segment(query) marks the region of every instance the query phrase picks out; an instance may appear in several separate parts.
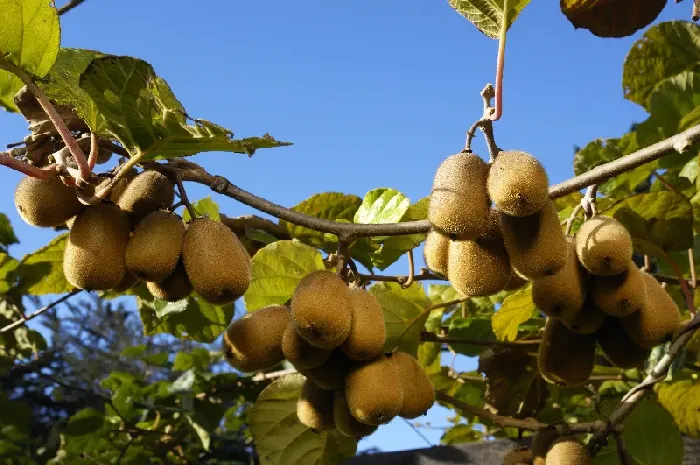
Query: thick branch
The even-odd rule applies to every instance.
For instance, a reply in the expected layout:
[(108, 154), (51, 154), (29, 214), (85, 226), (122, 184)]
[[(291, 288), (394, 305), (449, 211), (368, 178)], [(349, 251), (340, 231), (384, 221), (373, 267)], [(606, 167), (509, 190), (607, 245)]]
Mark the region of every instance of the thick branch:
[(519, 347), (531, 345), (538, 346), (541, 342), (539, 339), (531, 340), (504, 341), (479, 339), (468, 339), (453, 337), (440, 336), (431, 332), (421, 332), (420, 340), (426, 342), (432, 342), (450, 344), (464, 344), (487, 347), (497, 346), (508, 347), (519, 346)]
[(22, 325), (28, 321), (33, 319), (37, 317), (73, 296), (83, 291), (80, 289), (73, 289), (73, 290), (64, 295), (60, 298), (55, 301), (16, 321), (0, 329), (0, 334), (11, 331), (11, 330)]

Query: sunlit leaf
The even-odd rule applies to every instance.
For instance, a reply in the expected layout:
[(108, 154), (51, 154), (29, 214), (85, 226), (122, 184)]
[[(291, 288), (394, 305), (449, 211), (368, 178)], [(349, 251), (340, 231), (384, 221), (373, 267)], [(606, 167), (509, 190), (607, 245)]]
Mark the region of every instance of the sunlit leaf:
[(694, 437), (700, 437), (700, 383), (696, 380), (685, 380), (672, 383), (663, 383), (659, 385), (658, 394), (659, 402), (670, 412), (679, 428), (682, 433)]
[(15, 272), (18, 279), (18, 291), (31, 295), (58, 294), (69, 291), (74, 287), (66, 280), (63, 273), (63, 260), (65, 245), (69, 235), (65, 233), (55, 238), (45, 246), (23, 257)]
[(501, 306), (492, 318), (492, 328), (498, 340), (507, 341), (511, 341), (517, 338), (519, 325), (523, 323), (537, 315), (537, 309), (532, 301), (532, 289), (530, 285), (505, 298)]
[[(458, 12), (470, 21), (483, 33), (491, 38), (498, 38), (503, 20), (504, 14), (503, 10), (504, 0), (448, 0), (448, 3)], [(509, 4), (508, 19), (508, 28), (510, 28), (517, 17), (525, 6), (529, 4), (531, 0), (510, 0)]]
[(376, 224), (395, 223), (399, 222), (408, 209), (410, 204), (409, 199), (403, 194), (393, 189), (385, 188), (379, 188), (371, 191), (366, 194), (361, 205), (355, 214), (354, 223), (371, 224)]
[[(192, 202), (191, 205), (197, 214), (198, 217), (206, 217), (212, 220), (219, 222), (221, 221), (218, 204), (209, 196), (208, 196), (195, 202)], [(185, 208), (182, 215), (183, 221), (188, 222), (191, 220), (189, 209)]]

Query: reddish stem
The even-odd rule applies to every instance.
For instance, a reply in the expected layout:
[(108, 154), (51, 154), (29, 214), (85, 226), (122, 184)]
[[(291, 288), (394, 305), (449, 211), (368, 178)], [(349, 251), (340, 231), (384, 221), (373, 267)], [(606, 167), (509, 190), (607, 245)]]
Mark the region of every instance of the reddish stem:
[(42, 169), (19, 160), (4, 152), (0, 152), (0, 164), (21, 172), (26, 175), (36, 178), (43, 179), (47, 179), (57, 174), (56, 165), (50, 165)]

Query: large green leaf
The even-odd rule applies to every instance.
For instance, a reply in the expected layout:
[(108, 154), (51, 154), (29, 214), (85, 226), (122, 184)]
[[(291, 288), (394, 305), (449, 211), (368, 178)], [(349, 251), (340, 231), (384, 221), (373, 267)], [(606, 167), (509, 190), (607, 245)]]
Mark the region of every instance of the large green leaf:
[(0, 251), (0, 294), (4, 294), (8, 292), (8, 290), (12, 288), (14, 284), (14, 277), (13, 273), (19, 265), (19, 262), (7, 254)]
[(685, 380), (672, 383), (662, 383), (658, 391), (658, 398), (660, 402), (672, 415), (678, 427), (682, 433), (694, 437), (700, 437), (700, 383), (696, 380)]
[[(318, 218), (330, 220), (345, 220), (349, 222), (353, 221), (355, 214), (362, 203), (362, 199), (357, 196), (338, 192), (324, 192), (312, 196), (293, 207), (292, 210)], [(331, 248), (335, 248), (335, 242), (329, 241), (324, 238), (324, 234), (302, 226), (298, 226), (288, 222), (281, 220), (280, 225), (284, 227), (292, 238), (296, 238), (305, 243), (314, 247), (320, 248), (330, 252)]]
[(519, 326), (523, 323), (537, 315), (538, 311), (532, 300), (532, 286), (527, 286), (517, 292), (506, 297), (498, 311), (493, 315), (492, 322), (492, 328), (498, 340), (507, 341), (511, 341), (517, 338)]
[(15, 234), (7, 215), (0, 213), (0, 246), (8, 246), (14, 244), (19, 243), (19, 241)]
[[(470, 339), (487, 341), (491, 341), (496, 339), (495, 335), (492, 329), (491, 319), (483, 318), (463, 318), (459, 317), (451, 320), (449, 325), (448, 336), (451, 338)], [(486, 346), (482, 345), (459, 344), (451, 343), (450, 346), (455, 352), (470, 356), (477, 356), (485, 350)]]
[[(220, 222), (221, 218), (218, 204), (209, 196), (208, 196), (195, 202), (192, 202), (191, 205), (195, 211), (198, 217), (206, 217), (209, 219)], [(182, 215), (183, 221), (188, 222), (191, 220), (189, 209), (185, 208)]]
[(252, 279), (244, 297), (247, 310), (252, 311), (274, 304), (285, 304), (291, 297), (297, 285), (303, 277), (314, 271), (325, 269), (322, 257), (318, 250), (302, 243), (297, 240), (276, 241), (259, 250), (252, 259)]
[(20, 79), (16, 76), (3, 70), (0, 70), (0, 107), (10, 112), (18, 112), (19, 110), (14, 101), (14, 97), (18, 91), (22, 88), (23, 85)]
[[(491, 38), (498, 38), (503, 20), (504, 14), (503, 10), (504, 0), (448, 0), (448, 3), (458, 12), (470, 21), (483, 33)], [(524, 7), (530, 3), (530, 0), (510, 0), (508, 12), (508, 27), (509, 29)]]
[(103, 117), (88, 94), (79, 86), (80, 76), (87, 68), (93, 59), (105, 56), (105, 54), (91, 50), (68, 48), (62, 48), (58, 53), (55, 63), (47, 75), (40, 79), (37, 83), (51, 100), (57, 103), (74, 108), (76, 112), (94, 132), (105, 134), (105, 122)]
[[(380, 249), (374, 252), (371, 257), (372, 264), (382, 271), (395, 262), (403, 255), (414, 248), (419, 246), (421, 242), (425, 240), (426, 234), (414, 234), (408, 235), (392, 236), (384, 239)], [(411, 204), (401, 218), (400, 222), (423, 220), (427, 218), (427, 214), (429, 202), (429, 197), (425, 197), (414, 204)]]
[[(690, 200), (671, 191), (656, 191), (629, 197), (603, 213), (619, 220), (629, 231), (639, 249), (650, 244), (667, 252), (678, 251), (683, 251), (693, 247), (693, 210)], [(639, 250), (643, 253), (650, 253), (649, 249)]]
[(623, 423), (625, 443), (627, 450), (640, 465), (682, 465), (684, 450), (681, 435), (670, 413), (655, 401), (646, 398), (637, 405)]
[(396, 223), (400, 221), (409, 208), (410, 202), (408, 198), (403, 194), (396, 190), (388, 188), (379, 188), (368, 192), (365, 196), (362, 203), (356, 212), (354, 218), (354, 223), (371, 224), (377, 224)]
[(93, 60), (80, 77), (79, 85), (90, 97), (106, 121), (106, 130), (120, 141), (131, 154), (144, 154), (143, 161), (180, 157), (208, 151), (225, 151), (252, 155), (257, 149), (290, 145), (290, 143), (280, 142), (269, 136), (257, 137), (235, 140), (230, 130), (204, 120), (195, 120), (193, 125), (189, 124), (184, 108), (174, 95), (167, 83), (156, 75), (152, 66), (143, 60), (130, 57), (105, 56)]
[[(417, 358), (426, 373), (429, 374), (438, 373), (441, 368), (441, 355), (442, 349), (441, 344), (430, 342), (421, 342), (418, 348)], [(431, 311), (425, 325), (425, 330), (430, 332), (437, 333), (441, 329), (443, 315), (445, 310), (444, 307)]]
[(687, 21), (671, 21), (657, 24), (646, 31), (642, 36), (631, 48), (626, 58), (623, 73), (623, 86), (625, 98), (630, 100), (650, 109), (649, 97), (655, 87), (665, 80), (685, 70), (696, 70), (700, 64), (700, 26)]
[(57, 294), (69, 291), (73, 288), (64, 277), (63, 270), (63, 256), (68, 234), (64, 233), (55, 238), (45, 246), (30, 254), (24, 256), (15, 272), (18, 279), (18, 292), (23, 294), (36, 295)]
[(378, 300), (383, 307), (386, 331), (386, 342), (385, 347), (388, 351), (396, 345), (403, 351), (416, 356), (421, 333), (424, 329), (432, 306), (430, 299), (426, 295), (423, 287), (418, 281), (406, 289), (402, 289), (400, 284), (379, 282), (374, 284), (369, 290)]
[(214, 341), (226, 328), (232, 320), (234, 312), (234, 303), (220, 306), (209, 303), (200, 298), (193, 296), (174, 304), (157, 299), (149, 295), (137, 295), (137, 301), (141, 318), (144, 328), (144, 333), (149, 336), (160, 333), (169, 333), (178, 338), (184, 338), (200, 342), (210, 343)]
[(276, 380), (262, 391), (252, 409), (250, 426), (261, 465), (340, 465), (355, 455), (357, 443), (354, 439), (346, 437), (335, 430), (328, 432), (316, 433), (299, 422), (296, 412), (297, 401), (304, 381), (304, 376), (296, 374)]

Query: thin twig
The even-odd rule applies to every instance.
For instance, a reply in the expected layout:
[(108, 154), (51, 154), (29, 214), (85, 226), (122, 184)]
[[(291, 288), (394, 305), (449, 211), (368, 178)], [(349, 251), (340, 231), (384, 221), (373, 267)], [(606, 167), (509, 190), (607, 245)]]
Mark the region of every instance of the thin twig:
[(533, 340), (499, 341), (501, 340), (470, 339), (455, 337), (450, 337), (440, 336), (434, 333), (423, 331), (420, 336), (420, 340), (424, 342), (432, 342), (446, 344), (461, 344), (478, 346), (489, 347), (495, 346), (508, 347), (539, 346), (541, 341), (539, 339)]
[(40, 168), (29, 164), (15, 158), (9, 152), (0, 152), (0, 165), (3, 165), (29, 176), (40, 179), (47, 179), (57, 174), (57, 166), (54, 164), (48, 166), (44, 168)]
[(695, 290), (697, 287), (697, 280), (695, 268), (694, 263), (694, 252), (693, 248), (689, 248), (688, 251), (688, 257), (690, 272), (690, 283), (691, 287)]
[(405, 289), (409, 288), (414, 282), (415, 277), (414, 268), (414, 260), (413, 251), (412, 249), (407, 252), (408, 259), (409, 273), (407, 278), (401, 285), (402, 288)]
[(65, 4), (57, 10), (59, 15), (62, 15), (83, 3), (86, 0), (70, 0)]
[(76, 289), (78, 288), (72, 290), (55, 301), (26, 316), (25, 318), (22, 318), (0, 329), (0, 334), (10, 331), (39, 316), (47, 311), (64, 302), (73, 296), (83, 291), (82, 289)]
[(581, 204), (579, 203), (574, 209), (569, 217), (565, 222), (566, 226), (565, 233), (567, 236), (570, 235), (573, 224), (575, 221), (579, 213), (582, 209), (583, 208)]
[(175, 181), (178, 188), (178, 191), (180, 195), (180, 200), (185, 206), (190, 215), (191, 221), (195, 220), (197, 217), (197, 212), (191, 204), (189, 200), (185, 189), (182, 181), (182, 177), (179, 174), (175, 174)]
[(617, 431), (613, 432), (614, 438), (616, 442), (616, 447), (618, 459), (620, 465), (630, 465), (627, 454), (625, 448), (621, 433)]
[(411, 423), (411, 422), (404, 418), (403, 420), (428, 446), (432, 446), (433, 445), (430, 441), (423, 433), (419, 431), (417, 427)]
[(292, 374), (297, 373), (297, 369), (291, 368), (274, 372), (266, 373), (258, 373), (252, 377), (252, 381), (257, 382), (272, 380), (276, 379)]
[[(374, 274), (358, 274), (358, 280), (368, 282), (372, 281), (383, 282), (392, 282), (405, 283), (409, 276), (376, 275)], [(421, 269), (420, 273), (413, 275), (413, 281), (436, 280), (443, 281), (447, 279), (437, 274), (432, 273), (425, 269)]]

